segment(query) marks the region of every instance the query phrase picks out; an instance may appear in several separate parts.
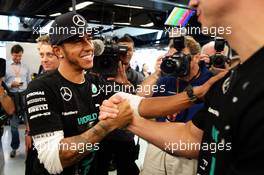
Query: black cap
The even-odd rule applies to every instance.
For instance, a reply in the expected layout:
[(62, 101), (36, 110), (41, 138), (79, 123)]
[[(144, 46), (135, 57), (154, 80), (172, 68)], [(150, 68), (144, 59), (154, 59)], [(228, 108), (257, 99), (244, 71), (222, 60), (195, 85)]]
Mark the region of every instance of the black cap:
[(92, 28), (89, 28), (87, 22), (84, 17), (80, 15), (75, 12), (69, 12), (64, 14), (63, 14), (55, 18), (55, 20), (51, 26), (50, 31), (49, 29), (50, 43), (53, 45), (57, 45), (63, 43), (64, 41), (69, 39), (73, 37), (82, 37), (87, 34), (92, 34)]

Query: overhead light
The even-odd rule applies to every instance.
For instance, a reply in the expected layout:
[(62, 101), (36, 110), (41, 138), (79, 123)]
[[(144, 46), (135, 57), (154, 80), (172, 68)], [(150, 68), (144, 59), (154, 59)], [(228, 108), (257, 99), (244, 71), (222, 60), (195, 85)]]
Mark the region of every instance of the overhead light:
[(128, 23), (123, 22), (125, 23), (121, 22), (115, 22), (112, 24), (121, 25), (130, 25), (132, 24)]
[(154, 23), (152, 22), (150, 23), (149, 23), (142, 25), (139, 26), (143, 27), (150, 27), (154, 26)]
[(51, 17), (55, 17), (61, 15), (61, 13), (56, 13), (49, 15)]
[(43, 17), (48, 17), (45, 15), (36, 15), (34, 16)]
[(127, 5), (121, 4), (114, 4), (114, 6), (122, 7), (129, 8), (140, 9), (144, 9), (144, 7), (140, 6)]
[[(90, 5), (94, 4), (94, 2), (93, 2), (88, 1), (84, 2), (77, 4), (75, 8), (76, 8), (76, 10), (82, 9)], [(70, 6), (69, 11), (73, 11), (73, 8), (71, 7)]]

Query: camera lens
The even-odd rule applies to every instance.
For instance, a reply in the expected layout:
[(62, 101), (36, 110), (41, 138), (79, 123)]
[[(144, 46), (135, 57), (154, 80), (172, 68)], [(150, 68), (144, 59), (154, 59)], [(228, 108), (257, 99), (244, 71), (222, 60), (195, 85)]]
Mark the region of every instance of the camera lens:
[(168, 74), (172, 74), (175, 70), (176, 68), (176, 64), (175, 60), (170, 59), (166, 59), (165, 61), (164, 59), (161, 65), (161, 69), (164, 73)]

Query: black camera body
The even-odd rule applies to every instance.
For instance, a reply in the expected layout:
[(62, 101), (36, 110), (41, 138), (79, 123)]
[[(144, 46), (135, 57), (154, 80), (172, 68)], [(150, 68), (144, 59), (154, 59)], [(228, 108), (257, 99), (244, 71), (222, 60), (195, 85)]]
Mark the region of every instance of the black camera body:
[(190, 69), (191, 55), (189, 54), (185, 54), (181, 51), (185, 48), (185, 40), (184, 36), (180, 36), (178, 37), (173, 38), (173, 47), (178, 51), (171, 56), (165, 57), (162, 62), (161, 65), (161, 69), (165, 74), (174, 76), (179, 77), (184, 77), (190, 74)]
[(104, 49), (103, 53), (99, 56), (95, 56), (94, 59), (94, 64), (91, 72), (98, 73), (105, 78), (111, 77), (115, 77), (117, 74), (118, 67), (118, 63), (120, 60), (120, 56), (126, 54), (127, 54), (128, 47), (124, 45), (120, 46), (113, 42), (112, 39), (107, 39), (105, 42)]
[(219, 38), (219, 37), (215, 39), (215, 44), (214, 49), (216, 50), (216, 54), (213, 55), (209, 57), (210, 59), (210, 65), (212, 65), (217, 68), (221, 68), (224, 69), (225, 67), (225, 63), (229, 63), (229, 60), (227, 56), (226, 58), (226, 56), (222, 54), (222, 52), (224, 49), (226, 42), (223, 38)]
[(6, 60), (2, 58), (0, 58), (0, 78), (4, 77), (6, 72)]

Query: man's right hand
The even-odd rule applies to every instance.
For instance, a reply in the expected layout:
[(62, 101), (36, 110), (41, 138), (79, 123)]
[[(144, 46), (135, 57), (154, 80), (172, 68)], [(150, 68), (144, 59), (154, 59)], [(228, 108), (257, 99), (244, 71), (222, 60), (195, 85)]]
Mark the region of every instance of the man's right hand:
[(112, 118), (109, 117), (105, 119), (108, 125), (111, 129), (112, 130), (119, 128), (123, 128), (125, 127), (131, 123), (133, 118), (133, 112), (128, 101), (129, 100), (124, 100), (118, 104), (117, 103), (117, 108), (118, 110), (114, 111), (119, 113), (115, 113), (116, 115), (116, 117)]

